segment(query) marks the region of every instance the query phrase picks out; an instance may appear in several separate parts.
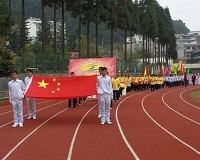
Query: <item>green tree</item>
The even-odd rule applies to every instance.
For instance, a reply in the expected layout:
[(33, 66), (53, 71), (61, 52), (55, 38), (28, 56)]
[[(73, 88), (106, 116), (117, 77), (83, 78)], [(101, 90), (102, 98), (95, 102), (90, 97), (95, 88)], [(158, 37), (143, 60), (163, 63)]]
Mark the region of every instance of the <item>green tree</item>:
[(8, 5), (4, 2), (6, 1), (1, 1), (0, 4), (0, 35), (6, 37), (9, 35), (9, 18), (8, 9)]
[[(45, 23), (45, 43), (46, 45), (50, 45), (52, 41), (51, 27), (49, 21), (46, 20)], [(36, 43), (37, 43), (41, 44), (42, 42), (42, 24), (39, 24), (39, 28), (38, 26), (39, 30), (37, 32)]]
[(171, 16), (169, 10), (169, 8), (165, 8), (165, 12), (167, 16), (166, 23), (167, 21), (167, 28), (166, 26), (167, 31), (166, 44), (166, 62), (168, 62), (168, 60), (170, 57), (174, 59), (175, 60), (177, 59), (178, 55), (177, 56), (176, 44), (176, 40), (175, 33), (172, 22)]
[(7, 40), (5, 38), (1, 37), (0, 38), (0, 77), (6, 77), (10, 76), (10, 75), (12, 71), (15, 67), (15, 62), (16, 64), (17, 56), (11, 51), (13, 50), (10, 50), (8, 45), (7, 44)]
[(115, 29), (116, 31), (118, 21), (117, 20), (117, 16), (116, 12), (117, 8), (117, 2), (114, 0), (110, 0), (107, 4), (107, 8), (109, 13), (109, 17), (107, 21), (108, 28), (110, 29), (111, 43), (110, 42), (111, 48), (111, 52), (110, 50), (111, 55), (109, 56), (113, 57), (113, 48), (114, 42), (113, 38)]

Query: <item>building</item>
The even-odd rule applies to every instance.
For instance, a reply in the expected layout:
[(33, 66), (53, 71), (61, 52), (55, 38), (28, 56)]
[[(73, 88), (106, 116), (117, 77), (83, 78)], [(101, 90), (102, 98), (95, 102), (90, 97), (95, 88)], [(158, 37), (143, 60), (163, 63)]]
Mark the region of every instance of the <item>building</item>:
[(198, 43), (198, 38), (199, 36), (197, 32), (193, 32), (195, 33), (186, 34), (188, 35), (180, 34), (176, 34), (177, 42), (177, 48), (178, 56), (178, 60), (182, 59), (184, 63), (190, 63), (195, 62), (191, 59), (195, 57), (192, 55), (195, 51), (200, 49), (200, 43)]
[(29, 33), (28, 36), (30, 39), (31, 37), (33, 42), (36, 41), (37, 33), (39, 30), (40, 25), (41, 27), (42, 21), (38, 18), (31, 17), (24, 22), (26, 23), (28, 30)]
[[(33, 17), (31, 17), (25, 21), (28, 29), (29, 34), (28, 35), (29, 38), (32, 38), (33, 43), (35, 41), (36, 41), (37, 36), (37, 32), (40, 30), (42, 23), (41, 19)], [(56, 24), (56, 29), (57, 37), (61, 31), (62, 23), (61, 21), (57, 21)], [(50, 25), (50, 30), (51, 32), (53, 38), (54, 36), (54, 21), (48, 21)], [(65, 27), (65, 24), (64, 25)]]

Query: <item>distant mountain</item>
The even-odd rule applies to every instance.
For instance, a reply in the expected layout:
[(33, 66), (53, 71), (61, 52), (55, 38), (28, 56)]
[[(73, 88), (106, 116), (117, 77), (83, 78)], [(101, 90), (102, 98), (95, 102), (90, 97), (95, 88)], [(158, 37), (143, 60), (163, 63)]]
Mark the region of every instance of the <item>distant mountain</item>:
[(174, 28), (176, 34), (186, 34), (190, 33), (190, 30), (186, 27), (185, 23), (181, 20), (172, 20), (172, 21)]

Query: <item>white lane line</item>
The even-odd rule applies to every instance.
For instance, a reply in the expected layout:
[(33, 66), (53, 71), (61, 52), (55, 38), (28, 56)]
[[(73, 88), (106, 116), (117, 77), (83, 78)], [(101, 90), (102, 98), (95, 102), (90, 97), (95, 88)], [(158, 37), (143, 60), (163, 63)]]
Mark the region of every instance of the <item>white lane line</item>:
[(143, 109), (146, 114), (156, 125), (162, 129), (167, 133), (177, 140), (184, 145), (192, 150), (199, 155), (200, 155), (200, 151), (199, 151), (188, 144), (180, 139), (165, 128), (161, 125), (154, 119), (151, 117), (145, 109), (144, 104), (144, 100), (149, 96), (153, 94), (153, 93), (150, 94), (145, 96), (142, 101), (141, 104)]
[[(51, 107), (61, 103), (66, 102), (67, 101), (61, 101), (63, 102), (56, 103), (48, 106), (40, 109), (35, 112), (38, 112)], [(11, 121), (5, 124), (0, 126), (0, 129), (14, 122), (15, 121)], [(29, 114), (27, 114), (22, 117), (25, 117)]]
[(184, 100), (182, 96), (183, 93), (189, 90), (193, 90), (194, 89), (190, 89), (183, 91), (180, 95), (180, 97), (182, 100), (183, 101), (187, 104), (194, 107), (195, 108), (200, 110), (200, 107), (198, 107)]
[[(49, 101), (45, 101), (37, 103), (36, 104), (36, 105), (48, 102), (53, 101), (54, 100), (47, 100)], [(9, 111), (3, 113), (0, 113), (0, 116), (8, 113), (13, 112), (13, 110)], [(24, 108), (23, 106), (23, 109), (28, 107), (27, 106), (27, 104)], [(10, 107), (12, 107), (11, 104)]]
[(173, 91), (171, 91), (166, 93), (162, 96), (162, 100), (165, 105), (171, 110), (179, 115), (192, 122), (198, 125), (200, 125), (200, 123), (196, 121), (191, 119), (188, 117), (184, 115), (172, 108), (165, 102), (164, 97), (168, 94), (172, 92)]
[(116, 110), (115, 114), (117, 125), (119, 129), (121, 135), (125, 143), (136, 160), (139, 160), (139, 158), (136, 153), (133, 149), (130, 144), (126, 138), (126, 137), (120, 124), (118, 117), (118, 110), (121, 104), (127, 99), (133, 96), (138, 95), (146, 92), (139, 92), (141, 93), (134, 94), (127, 97), (121, 101), (120, 102), (117, 107)]
[(95, 106), (97, 106), (97, 104), (95, 105), (83, 116), (76, 129), (71, 142), (70, 147), (68, 154), (67, 160), (71, 160), (73, 149), (76, 137), (79, 129), (82, 123), (82, 122), (89, 113), (90, 111), (94, 109)]
[[(65, 109), (57, 113), (48, 119), (36, 128), (24, 138), (13, 148), (9, 151), (10, 152), (5, 155), (7, 156), (4, 156), (2, 160), (6, 160), (20, 145), (28, 138), (33, 134), (40, 128), (45, 124), (55, 117), (60, 114), (66, 110), (68, 109), (66, 107)], [(59, 102), (61, 103), (56, 103), (59, 104), (64, 102)]]
[[(0, 109), (5, 109), (3, 108), (11, 107), (11, 104), (9, 103), (9, 99), (7, 102), (9, 105), (4, 106), (0, 107)], [(23, 103), (26, 103), (26, 101), (23, 101)], [(37, 100), (41, 100), (43, 99), (39, 99)]]

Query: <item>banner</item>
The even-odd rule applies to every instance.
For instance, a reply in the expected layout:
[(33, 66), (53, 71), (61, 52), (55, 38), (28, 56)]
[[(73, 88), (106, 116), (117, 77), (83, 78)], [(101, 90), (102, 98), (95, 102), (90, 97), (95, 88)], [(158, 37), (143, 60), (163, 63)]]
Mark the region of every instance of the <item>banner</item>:
[(99, 67), (106, 67), (109, 73), (109, 76), (114, 77), (112, 76), (116, 76), (116, 58), (90, 58), (86, 59), (71, 59), (69, 64), (68, 73), (69, 74), (74, 71), (75, 75), (98, 75), (99, 73), (98, 71)]
[(92, 75), (94, 76), (83, 76), (63, 77), (59, 77), (39, 76), (33, 76), (32, 81), (30, 82), (28, 87), (25, 93), (25, 97), (35, 98), (46, 99), (69, 99), (73, 98), (86, 97), (92, 95), (96, 95), (97, 93), (96, 89), (97, 75)]

